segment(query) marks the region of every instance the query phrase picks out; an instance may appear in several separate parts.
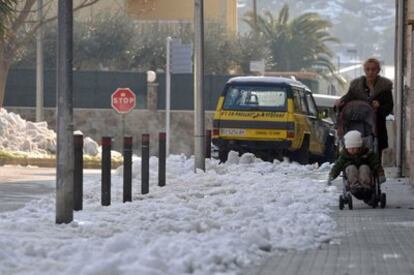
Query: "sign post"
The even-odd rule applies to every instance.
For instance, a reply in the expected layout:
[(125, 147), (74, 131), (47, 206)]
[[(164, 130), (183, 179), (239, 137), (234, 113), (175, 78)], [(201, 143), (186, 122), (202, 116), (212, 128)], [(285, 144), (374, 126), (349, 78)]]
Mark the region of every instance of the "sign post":
[(167, 45), (166, 80), (166, 154), (168, 158), (170, 150), (170, 142), (171, 132), (170, 128), (171, 98), (171, 74), (191, 74), (193, 71), (193, 63), (192, 59), (193, 51), (193, 47), (192, 43), (186, 44), (182, 44), (181, 39), (174, 39), (170, 37), (167, 37)]
[(111, 105), (114, 110), (121, 114), (122, 124), (122, 135), (121, 139), (122, 141), (125, 135), (125, 114), (130, 112), (131, 110), (135, 108), (136, 104), (136, 96), (134, 92), (129, 88), (118, 88), (111, 96)]
[(259, 72), (263, 77), (265, 70), (265, 60), (264, 59), (260, 60), (250, 61), (250, 71), (253, 72)]

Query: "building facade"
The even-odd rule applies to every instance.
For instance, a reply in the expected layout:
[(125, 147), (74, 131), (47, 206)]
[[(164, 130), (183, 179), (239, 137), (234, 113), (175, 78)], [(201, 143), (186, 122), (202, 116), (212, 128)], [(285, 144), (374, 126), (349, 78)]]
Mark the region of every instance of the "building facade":
[[(401, 144), (401, 175), (410, 177), (410, 181), (414, 186), (414, 61), (414, 0), (396, 0), (396, 7), (397, 11), (396, 26), (396, 80), (395, 84), (396, 94), (396, 125), (397, 139), (400, 138), (400, 141), (397, 140), (397, 147), (399, 141)], [(401, 107), (401, 117), (398, 116), (398, 103)], [(397, 151), (397, 161), (399, 156)], [(397, 127), (399, 123), (401, 126)]]
[[(127, 14), (134, 17), (138, 20), (147, 21), (186, 22), (192, 22), (194, 13), (194, 0), (126, 0), (125, 5), (125, 10)], [(204, 2), (204, 6), (205, 22), (219, 22), (225, 25), (229, 32), (233, 33), (237, 33), (237, 0), (209, 0)]]

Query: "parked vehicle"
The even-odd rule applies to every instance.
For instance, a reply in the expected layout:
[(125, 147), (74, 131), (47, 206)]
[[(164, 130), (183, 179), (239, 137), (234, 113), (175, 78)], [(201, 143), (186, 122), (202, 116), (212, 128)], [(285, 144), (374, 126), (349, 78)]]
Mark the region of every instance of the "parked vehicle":
[(295, 80), (279, 77), (256, 77), (251, 76), (231, 78), (226, 84), (221, 96), (219, 97), (213, 123), (213, 144), (218, 147), (220, 160), (225, 163), (229, 151), (233, 150), (241, 153), (250, 152), (266, 160), (280, 159), (286, 156), (302, 164), (312, 161), (333, 161), (336, 155), (335, 138), (333, 123), (323, 119), (322, 112), (319, 112), (311, 92), (305, 85)]
[(320, 111), (324, 112), (324, 116), (332, 120), (332, 122), (336, 123), (336, 117), (337, 115), (334, 109), (335, 102), (341, 97), (339, 96), (330, 95), (322, 94), (318, 94), (312, 93), (314, 99), (319, 111)]

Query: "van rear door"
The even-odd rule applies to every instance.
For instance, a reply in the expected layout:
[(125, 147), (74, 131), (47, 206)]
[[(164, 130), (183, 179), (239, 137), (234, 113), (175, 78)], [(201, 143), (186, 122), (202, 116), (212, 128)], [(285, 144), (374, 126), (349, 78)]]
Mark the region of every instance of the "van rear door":
[(217, 108), (214, 124), (220, 138), (230, 139), (255, 140), (274, 140), (286, 138), (287, 120), (287, 91), (285, 87), (273, 85), (257, 85), (235, 84), (226, 87), (221, 99), (221, 108)]

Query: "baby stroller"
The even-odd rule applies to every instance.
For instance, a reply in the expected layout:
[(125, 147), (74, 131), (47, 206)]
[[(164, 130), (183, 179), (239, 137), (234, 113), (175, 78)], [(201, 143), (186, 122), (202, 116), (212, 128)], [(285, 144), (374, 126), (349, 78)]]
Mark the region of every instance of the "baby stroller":
[[(378, 152), (378, 146), (376, 124), (376, 115), (374, 110), (369, 103), (365, 101), (356, 100), (349, 102), (340, 110), (337, 121), (337, 132), (339, 143), (339, 148), (344, 149), (344, 135), (351, 130), (356, 130), (361, 133), (363, 140), (363, 145), (376, 153)], [(375, 173), (372, 173), (372, 181), (375, 185), (368, 194), (352, 194), (345, 172), (346, 171), (342, 171), (343, 177), (343, 192), (339, 197), (339, 208), (343, 210), (346, 203), (349, 209), (353, 209), (352, 195), (357, 198), (369, 201), (371, 206), (375, 209), (380, 202), (381, 209), (386, 207), (386, 194), (381, 192), (381, 189), (378, 177)]]

